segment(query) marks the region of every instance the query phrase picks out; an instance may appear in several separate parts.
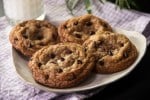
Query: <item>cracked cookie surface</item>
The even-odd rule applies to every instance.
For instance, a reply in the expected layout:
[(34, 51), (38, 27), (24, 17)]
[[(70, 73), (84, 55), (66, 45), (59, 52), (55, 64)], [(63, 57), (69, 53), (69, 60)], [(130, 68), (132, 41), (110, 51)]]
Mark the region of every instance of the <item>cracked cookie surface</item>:
[(81, 45), (73, 43), (59, 43), (61, 44), (52, 45), (45, 47), (35, 53), (29, 62), (29, 67), (32, 71), (33, 76), (36, 81), (44, 85), (54, 88), (66, 88), (70, 87), (75, 86), (80, 83), (81, 83), (81, 81), (87, 78), (87, 77), (91, 72), (93, 68), (93, 64), (95, 59), (90, 55), (85, 53), (84, 49)]
[(46, 21), (32, 20), (28, 20), (30, 21), (25, 21), (15, 26), (12, 30), (9, 37), (11, 44), (12, 42), (13, 47), (17, 49), (19, 51), (26, 56), (27, 56), (31, 57), (33, 53), (34, 53), (38, 50), (45, 46), (50, 45), (48, 44), (53, 44), (57, 43), (59, 39), (58, 40), (57, 28), (48, 22)]
[(85, 15), (77, 17), (72, 18), (68, 20), (61, 24), (58, 28), (58, 33), (60, 37), (60, 40), (63, 42), (72, 42), (81, 44), (91, 36), (95, 34), (98, 29), (102, 31), (112, 31), (112, 29), (110, 25), (105, 21), (93, 15), (89, 14), (88, 14), (86, 15)]
[(96, 57), (95, 71), (99, 73), (114, 73), (125, 69), (129, 67), (136, 59), (138, 55), (138, 52), (136, 48), (131, 42), (125, 35), (109, 32), (108, 31), (102, 32), (100, 31), (96, 33), (97, 34), (91, 37), (83, 44), (86, 48), (88, 52), (93, 53)]

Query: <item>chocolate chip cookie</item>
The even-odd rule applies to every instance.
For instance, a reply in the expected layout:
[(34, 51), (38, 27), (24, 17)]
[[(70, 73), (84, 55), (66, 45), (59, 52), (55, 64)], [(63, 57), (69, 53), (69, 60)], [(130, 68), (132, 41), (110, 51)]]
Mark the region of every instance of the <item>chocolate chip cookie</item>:
[(94, 63), (94, 57), (93, 57), (90, 55), (85, 53), (84, 49), (81, 45), (73, 43), (59, 43), (61, 44), (52, 45), (45, 47), (36, 52), (33, 56), (29, 62), (29, 67), (32, 71), (33, 76), (34, 78), (37, 82), (50, 87), (55, 88), (66, 88), (78, 85), (82, 81), (87, 78), (87, 77), (91, 72), (93, 68)]
[(34, 53), (38, 50), (45, 46), (50, 44), (54, 44), (58, 42), (59, 38), (58, 37), (57, 28), (53, 25), (46, 21), (32, 20), (28, 20), (30, 21), (25, 21), (15, 26), (12, 30), (9, 37), (10, 41), (12, 44), (14, 48), (15, 48), (23, 54), (30, 57)]
[(85, 15), (77, 17), (72, 18), (68, 20), (61, 24), (58, 28), (58, 33), (60, 37), (60, 40), (63, 42), (72, 42), (81, 44), (91, 36), (95, 34), (98, 29), (102, 31), (112, 31), (112, 29), (110, 25), (105, 21), (93, 15), (89, 14), (88, 14), (86, 15)]
[(125, 69), (129, 67), (136, 59), (138, 55), (138, 52), (136, 48), (127, 37), (121, 34), (114, 33), (106, 31), (104, 32), (99, 31), (94, 35), (89, 38), (83, 45), (86, 47), (87, 51), (87, 52), (92, 53), (96, 56), (96, 60), (95, 71), (99, 73), (103, 73), (107, 74), (110, 73), (114, 73)]

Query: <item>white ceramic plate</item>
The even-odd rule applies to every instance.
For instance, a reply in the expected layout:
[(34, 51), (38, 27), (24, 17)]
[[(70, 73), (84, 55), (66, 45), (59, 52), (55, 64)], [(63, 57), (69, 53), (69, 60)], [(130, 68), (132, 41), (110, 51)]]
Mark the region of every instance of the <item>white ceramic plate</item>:
[(56, 92), (61, 93), (65, 93), (76, 92), (83, 91), (95, 88), (101, 87), (105, 85), (113, 82), (123, 77), (133, 70), (142, 58), (146, 50), (146, 41), (145, 37), (141, 34), (137, 32), (126, 31), (121, 29), (117, 29), (115, 28), (114, 30), (115, 32), (123, 34), (127, 36), (132, 42), (136, 47), (139, 53), (137, 60), (128, 68), (122, 71), (112, 74), (106, 74), (108, 75), (100, 74), (94, 74), (94, 73), (85, 81), (79, 85), (75, 87), (64, 89), (56, 89), (47, 87), (40, 84), (36, 83), (32, 76), (32, 74), (27, 65), (27, 59), (19, 53), (13, 48), (12, 49), (12, 55), (15, 69), (20, 78), (27, 82), (29, 84), (46, 91)]

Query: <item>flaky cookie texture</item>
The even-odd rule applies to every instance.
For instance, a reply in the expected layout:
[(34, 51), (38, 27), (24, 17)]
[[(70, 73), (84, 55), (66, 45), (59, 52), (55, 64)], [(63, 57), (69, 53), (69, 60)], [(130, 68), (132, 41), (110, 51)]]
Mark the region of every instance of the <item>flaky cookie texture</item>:
[(125, 69), (129, 67), (136, 59), (138, 55), (138, 52), (136, 48), (131, 42), (125, 35), (109, 32), (108, 31), (102, 32), (100, 31), (98, 32), (87, 40), (83, 45), (85, 46), (88, 53), (94, 53), (94, 54), (96, 58), (95, 71), (99, 73), (106, 73), (104, 74), (114, 73)]
[(46, 21), (32, 20), (27, 20), (29, 21), (25, 21), (15, 26), (12, 30), (9, 37), (11, 44), (12, 42), (13, 47), (17, 49), (19, 51), (26, 56), (30, 56), (29, 57), (38, 50), (45, 46), (49, 45), (50, 44), (54, 44), (58, 42), (59, 40), (58, 36), (57, 29), (55, 26), (50, 23)]
[(89, 54), (86, 54), (84, 50), (85, 50), (81, 45), (73, 43), (59, 43), (59, 44), (47, 46), (36, 52), (28, 63), (29, 67), (32, 71), (33, 76), (36, 81), (44, 85), (48, 86), (52, 88), (66, 88), (78, 85), (82, 81), (87, 78), (87, 77), (91, 72), (94, 66), (94, 60), (95, 60), (93, 56)]
[(58, 33), (62, 42), (72, 42), (81, 44), (91, 36), (95, 34), (97, 30), (106, 31), (112, 31), (112, 29), (110, 25), (105, 21), (93, 15), (89, 14), (88, 14), (86, 15), (85, 15), (77, 17), (72, 18), (68, 20), (61, 24), (58, 28)]

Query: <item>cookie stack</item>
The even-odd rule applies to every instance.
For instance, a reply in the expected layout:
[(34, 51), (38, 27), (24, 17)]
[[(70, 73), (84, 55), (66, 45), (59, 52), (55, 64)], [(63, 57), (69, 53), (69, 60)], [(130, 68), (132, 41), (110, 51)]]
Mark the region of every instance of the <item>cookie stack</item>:
[(75, 86), (84, 81), (90, 76), (91, 72), (102, 74), (108, 74), (117, 72), (123, 70), (127, 68), (137, 59), (138, 53), (136, 48), (127, 37), (121, 34), (115, 33), (112, 30), (111, 26), (105, 21), (97, 17), (90, 14), (72, 18), (66, 21), (58, 26), (58, 32), (56, 27), (50, 23), (46, 21), (33, 20), (25, 21), (15, 26), (11, 32), (9, 37), (10, 41), (14, 47), (24, 55), (30, 58), (28, 65), (32, 73), (34, 79), (39, 83), (48, 86), (52, 88), (66, 88)]

